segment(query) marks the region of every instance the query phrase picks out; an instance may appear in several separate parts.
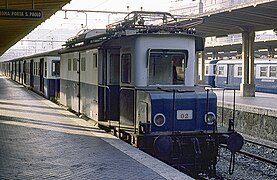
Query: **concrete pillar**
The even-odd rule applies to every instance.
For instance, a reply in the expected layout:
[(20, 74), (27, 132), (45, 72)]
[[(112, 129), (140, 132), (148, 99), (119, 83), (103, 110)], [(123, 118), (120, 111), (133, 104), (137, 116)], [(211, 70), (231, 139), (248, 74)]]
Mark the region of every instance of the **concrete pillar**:
[(204, 84), (204, 80), (205, 70), (205, 55), (204, 51), (201, 51), (200, 54), (200, 68), (199, 72), (200, 72), (199, 80), (199, 84)]
[(242, 34), (242, 80), (240, 86), (240, 95), (244, 97), (254, 97), (255, 95), (254, 73), (254, 44), (255, 32), (253, 31), (243, 31)]
[(255, 87), (254, 80), (255, 76), (254, 69), (254, 45), (255, 37), (255, 33), (256, 32), (253, 31), (249, 32), (249, 51), (248, 49), (249, 57), (249, 81), (248, 83), (254, 86), (254, 97), (255, 95)]
[(204, 84), (205, 62), (205, 55), (204, 51), (200, 51), (202, 52), (197, 52), (195, 58), (196, 56), (195, 65), (195, 75), (196, 73), (195, 80), (196, 84)]

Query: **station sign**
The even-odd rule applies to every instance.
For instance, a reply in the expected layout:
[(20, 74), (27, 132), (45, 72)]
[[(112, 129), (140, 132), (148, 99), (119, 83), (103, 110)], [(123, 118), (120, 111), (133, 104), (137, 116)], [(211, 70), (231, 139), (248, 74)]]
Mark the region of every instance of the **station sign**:
[(10, 9), (0, 9), (0, 18), (15, 19), (41, 19), (43, 16), (43, 12), (39, 10), (26, 10)]

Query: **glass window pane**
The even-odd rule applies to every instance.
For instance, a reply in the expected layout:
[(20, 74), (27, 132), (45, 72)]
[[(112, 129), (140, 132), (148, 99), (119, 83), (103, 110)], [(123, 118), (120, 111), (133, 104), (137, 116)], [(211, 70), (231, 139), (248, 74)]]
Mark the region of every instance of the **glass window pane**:
[(72, 67), (71, 66), (71, 59), (68, 59), (68, 71), (71, 71)]
[(110, 57), (110, 83), (113, 84), (117, 84), (119, 83), (119, 79), (120, 73), (119, 75), (120, 59), (120, 55), (118, 54), (111, 54)]
[(238, 74), (236, 75), (241, 76), (242, 76), (242, 67), (238, 67)]
[(150, 52), (149, 67), (149, 85), (169, 85), (184, 84), (184, 80), (185, 70), (187, 62), (187, 52), (185, 51), (179, 51), (161, 50), (153, 50), (153, 52)]
[(93, 67), (96, 68), (97, 68), (97, 63), (98, 65), (97, 58), (97, 54), (95, 52), (93, 55)]
[(218, 75), (224, 75), (224, 66), (220, 66), (219, 68), (218, 66)]
[(260, 67), (260, 76), (263, 77), (267, 77), (267, 67)]
[(52, 61), (52, 76), (59, 76), (60, 74), (60, 62), (58, 61)]
[(75, 57), (73, 60), (73, 71), (77, 71), (77, 59)]
[(131, 55), (129, 54), (123, 54), (121, 57), (121, 81), (124, 83), (130, 83), (131, 81)]
[(83, 58), (81, 58), (81, 71), (86, 71), (86, 60), (83, 56)]
[(272, 77), (277, 77), (277, 66), (270, 66), (270, 72), (269, 76)]

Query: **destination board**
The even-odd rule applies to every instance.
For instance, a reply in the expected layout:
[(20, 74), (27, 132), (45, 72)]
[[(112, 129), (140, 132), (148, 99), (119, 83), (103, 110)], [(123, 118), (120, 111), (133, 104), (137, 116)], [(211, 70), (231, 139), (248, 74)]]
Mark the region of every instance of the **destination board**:
[(43, 12), (39, 10), (22, 10), (6, 9), (0, 9), (0, 18), (7, 18), (11, 19), (9, 18), (16, 19), (41, 19), (43, 16)]

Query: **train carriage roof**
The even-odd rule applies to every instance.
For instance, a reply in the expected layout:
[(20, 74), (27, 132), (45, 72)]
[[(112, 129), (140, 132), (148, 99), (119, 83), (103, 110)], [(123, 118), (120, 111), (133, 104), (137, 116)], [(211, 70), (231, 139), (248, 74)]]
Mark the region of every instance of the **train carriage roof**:
[(53, 50), (40, 53), (27, 56), (26, 55), (24, 59), (29, 59), (38, 57), (53, 56), (59, 56), (59, 53), (61, 49), (57, 49)]
[(53, 50), (45, 52), (40, 53), (27, 56), (24, 56), (13, 59), (8, 59), (1, 62), (10, 62), (19, 61), (21, 60), (34, 58), (38, 57), (53, 56), (59, 56), (59, 53), (61, 49), (56, 49), (54, 50)]
[[(274, 64), (276, 63), (277, 65), (277, 59), (275, 58), (255, 58), (254, 61), (255, 64)], [(229, 60), (220, 60), (216, 63), (219, 65), (232, 64), (240, 64), (242, 63), (242, 59), (233, 59)]]
[(40, 53), (27, 56), (24, 57), (24, 59), (27, 59), (39, 57), (52, 56), (59, 56), (59, 53), (61, 49), (56, 49), (54, 50), (53, 50), (45, 52)]

